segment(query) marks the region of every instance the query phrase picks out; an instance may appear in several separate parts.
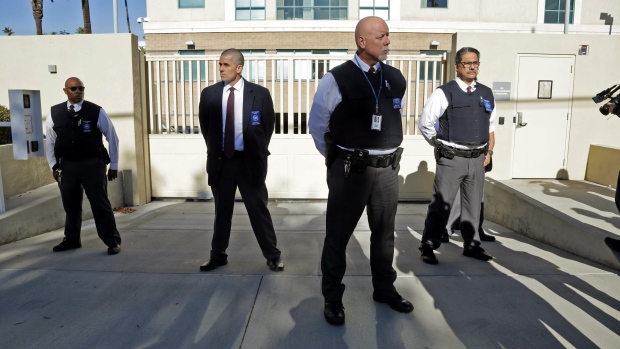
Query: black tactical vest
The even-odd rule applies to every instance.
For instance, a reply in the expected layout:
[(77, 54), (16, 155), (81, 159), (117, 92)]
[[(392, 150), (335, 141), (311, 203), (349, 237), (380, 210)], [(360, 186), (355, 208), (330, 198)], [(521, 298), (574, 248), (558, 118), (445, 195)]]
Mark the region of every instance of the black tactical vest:
[[(398, 106), (402, 101), (406, 87), (405, 79), (399, 70), (381, 63), (381, 72), (371, 73), (365, 73), (352, 61), (348, 61), (331, 70), (342, 96), (342, 100), (335, 109), (330, 118), (329, 125), (331, 136), (338, 145), (353, 149), (385, 149), (396, 148), (402, 143), (403, 135), (400, 108), (394, 108), (396, 101)], [(382, 116), (381, 131), (371, 130), (372, 117), (376, 109), (376, 101), (369, 80), (377, 94), (381, 88), (379, 96), (379, 112)]]
[(52, 119), (54, 124), (53, 129), (56, 133), (57, 137), (54, 149), (56, 159), (61, 158), (71, 160), (82, 160), (94, 157), (101, 157), (100, 149), (103, 145), (102, 140), (102, 134), (97, 125), (99, 114), (101, 107), (88, 101), (84, 101), (79, 112), (72, 112), (68, 111), (66, 102), (61, 103), (52, 107), (51, 112)]
[[(443, 90), (448, 101), (449, 106), (439, 120), (439, 129), (437, 133), (437, 138), (459, 144), (470, 145), (481, 145), (489, 142), (489, 128), (491, 112), (495, 107), (493, 94), (491, 89), (479, 83), (476, 83), (476, 89), (472, 93), (468, 93), (461, 90), (456, 81), (453, 80), (439, 87)], [(491, 111), (486, 110), (484, 103), (485, 100), (489, 102)]]

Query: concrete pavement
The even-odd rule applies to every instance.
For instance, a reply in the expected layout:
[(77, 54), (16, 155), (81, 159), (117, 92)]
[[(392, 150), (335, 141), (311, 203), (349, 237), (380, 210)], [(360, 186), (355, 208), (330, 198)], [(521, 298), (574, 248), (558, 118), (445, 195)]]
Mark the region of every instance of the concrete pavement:
[(285, 264), (285, 272), (269, 272), (257, 244), (242, 202), (236, 204), (229, 254), (229, 264), (209, 273), (199, 273), (199, 265), (207, 259), (214, 215), (213, 202), (157, 201), (138, 208), (135, 213), (116, 216), (123, 239), (123, 251), (117, 256), (108, 256), (104, 245), (97, 237), (92, 219), (83, 222), (83, 248), (61, 253), (52, 253), (51, 248), (63, 238), (60, 230), (0, 246), (0, 348), (526, 348), (618, 348), (620, 344), (620, 280), (618, 272), (520, 235), (488, 221), (485, 226), (498, 240), (483, 247), (497, 258), (487, 263), (462, 256), (458, 237), (439, 249), (440, 264), (435, 266), (422, 263), (417, 249), (428, 204), (401, 203), (397, 217), (395, 268), (399, 275), (396, 285), (400, 293), (416, 306), (411, 314), (401, 314), (373, 301), (369, 262), (369, 232), (366, 217), (362, 217), (348, 247), (345, 299), (346, 323), (341, 327), (329, 326), (322, 317), (323, 302), (320, 291), (320, 258), (325, 228), (325, 202), (271, 202), (270, 206)]

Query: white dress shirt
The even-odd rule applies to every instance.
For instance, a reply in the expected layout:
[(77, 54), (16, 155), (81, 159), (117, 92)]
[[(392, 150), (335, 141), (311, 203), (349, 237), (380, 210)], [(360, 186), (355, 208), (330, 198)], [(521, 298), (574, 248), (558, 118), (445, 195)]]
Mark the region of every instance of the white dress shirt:
[[(243, 132), (243, 102), (244, 80), (242, 77), (234, 86), (234, 131), (235, 137), (234, 146), (236, 151), (244, 151)], [(222, 96), (222, 123), (223, 127), (222, 129), (223, 135), (222, 140), (225, 137), (226, 115), (228, 101), (231, 85), (225, 84)], [(221, 143), (225, 145), (225, 142)]]
[[(308, 124), (310, 132), (314, 140), (316, 147), (321, 154), (325, 156), (326, 150), (326, 144), (324, 138), (324, 134), (329, 131), (329, 122), (331, 115), (337, 106), (343, 100), (338, 86), (332, 74), (328, 72), (322, 78), (315, 94), (309, 117)], [(364, 62), (355, 54), (352, 60), (362, 71), (367, 72), (371, 67)], [(396, 148), (392, 149), (384, 149), (380, 150), (374, 149), (367, 149), (370, 155), (390, 154), (396, 150)], [(376, 71), (380, 69), (380, 61), (374, 67)], [(400, 105), (406, 105), (403, 100)], [(346, 148), (340, 147), (343, 149), (352, 150)]]
[[(110, 170), (118, 170), (118, 165), (119, 153), (118, 155), (119, 141), (114, 126), (103, 108), (101, 108), (98, 117), (97, 126), (105, 137), (109, 144), (108, 148), (110, 157)], [(54, 152), (54, 148), (57, 137), (56, 133), (53, 128), (54, 124), (50, 109), (46, 119), (46, 157), (51, 170), (56, 163), (56, 160)], [(74, 110), (77, 112), (81, 110), (83, 101), (74, 105)], [(67, 100), (67, 111), (70, 107), (71, 103)]]
[[(419, 128), (425, 138), (429, 144), (434, 145), (432, 142), (432, 138), (436, 136), (437, 132), (435, 126), (439, 119), (444, 113), (448, 107), (448, 101), (445, 94), (441, 88), (437, 88), (427, 100), (422, 112), (419, 124)], [(469, 147), (465, 145), (458, 144), (444, 140), (438, 140), (449, 146), (460, 149), (467, 149), (482, 148), (485, 146), (473, 146)], [(489, 133), (494, 132), (494, 120), (496, 116), (497, 106), (495, 105), (491, 113), (489, 121)], [(455, 80), (460, 88), (465, 92), (467, 91), (467, 84), (457, 77), (456, 76)], [(476, 82), (474, 81), (471, 86), (472, 88), (472, 93), (476, 88)]]

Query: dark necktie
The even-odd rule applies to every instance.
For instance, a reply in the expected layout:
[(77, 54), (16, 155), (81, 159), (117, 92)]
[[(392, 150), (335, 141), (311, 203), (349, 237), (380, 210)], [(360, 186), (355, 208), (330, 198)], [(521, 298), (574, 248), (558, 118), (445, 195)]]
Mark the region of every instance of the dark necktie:
[(72, 114), (73, 113), (75, 112), (75, 108), (74, 105), (70, 105), (69, 110)]
[(368, 73), (375, 73), (375, 68), (374, 67), (370, 67), (370, 70), (369, 68)]
[(234, 148), (234, 89), (232, 86), (229, 91), (229, 95), (227, 103), (226, 114), (226, 120), (224, 136), (224, 154), (229, 158), (233, 158), (235, 149)]
[(472, 88), (473, 87), (469, 86), (467, 88), (467, 93), (471, 93), (472, 92)]

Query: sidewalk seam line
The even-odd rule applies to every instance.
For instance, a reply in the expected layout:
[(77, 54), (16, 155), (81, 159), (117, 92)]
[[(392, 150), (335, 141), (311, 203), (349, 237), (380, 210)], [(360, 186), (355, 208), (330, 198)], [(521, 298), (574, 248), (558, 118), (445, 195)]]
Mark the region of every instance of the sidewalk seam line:
[(264, 276), (261, 276), (254, 300), (253, 304), (249, 314), (248, 320), (245, 327), (240, 345), (240, 349), (243, 347), (243, 343), (252, 317), (254, 308), (258, 297)]

